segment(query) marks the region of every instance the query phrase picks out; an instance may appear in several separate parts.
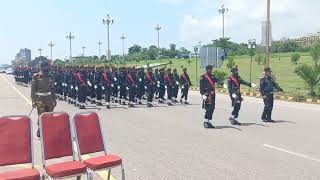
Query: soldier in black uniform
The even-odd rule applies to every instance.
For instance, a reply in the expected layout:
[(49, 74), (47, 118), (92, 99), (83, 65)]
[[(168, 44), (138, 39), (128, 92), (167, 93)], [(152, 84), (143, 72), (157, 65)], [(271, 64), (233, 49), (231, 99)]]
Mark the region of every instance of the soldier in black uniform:
[(174, 87), (173, 74), (171, 73), (171, 69), (169, 69), (171, 68), (167, 69), (167, 75), (165, 77), (165, 87), (167, 91), (167, 103), (170, 107), (172, 105), (173, 99), (173, 89)]
[(180, 86), (179, 80), (180, 82), (179, 77), (179, 75), (177, 73), (177, 69), (175, 69), (177, 68), (173, 69), (173, 79), (174, 83), (173, 88), (173, 96), (172, 94), (173, 98), (173, 102), (175, 103), (179, 102), (177, 100), (179, 89), (179, 84)]
[(238, 69), (239, 68), (235, 67), (231, 69), (232, 74), (228, 79), (228, 88), (230, 96), (232, 103), (233, 110), (230, 118), (229, 119), (232, 125), (241, 125), (241, 124), (237, 119), (239, 115), (239, 112), (241, 107), (241, 103), (243, 99), (241, 95), (240, 86), (242, 84), (251, 87), (256, 87), (256, 85), (255, 84), (244, 81), (238, 74)]
[(119, 93), (120, 88), (119, 83), (119, 70), (116, 70), (114, 67), (112, 70), (112, 78), (113, 84), (112, 91), (113, 101), (114, 103), (118, 103), (119, 101), (118, 95)]
[(265, 122), (274, 122), (271, 117), (272, 115), (273, 106), (274, 100), (274, 89), (276, 89), (279, 91), (283, 92), (283, 89), (279, 87), (279, 86), (274, 80), (271, 75), (272, 73), (271, 69), (268, 67), (264, 69), (265, 74), (263, 78), (260, 79), (260, 92), (263, 98), (264, 104), (265, 105), (261, 119)]
[(213, 66), (212, 65), (208, 65), (207, 67), (206, 65), (206, 73), (201, 76), (200, 79), (200, 92), (202, 96), (203, 100), (203, 108), (206, 110), (204, 118), (204, 127), (207, 128), (214, 128), (214, 126), (212, 124), (212, 116), (215, 109), (215, 100), (216, 96), (215, 91), (215, 84), (223, 85), (225, 89), (227, 87), (223, 82), (219, 82), (218, 80), (212, 73)]
[(126, 69), (122, 68), (120, 71), (119, 80), (120, 93), (119, 97), (120, 99), (119, 104), (126, 105), (127, 91), (130, 89), (127, 86), (127, 74)]
[(105, 96), (106, 105), (107, 109), (110, 109), (110, 103), (111, 97), (113, 90), (114, 87), (112, 74), (109, 67), (106, 67), (106, 69), (104, 73), (102, 74), (103, 78), (102, 83), (102, 88), (104, 92)]
[(150, 67), (149, 67), (145, 76), (145, 82), (146, 80), (145, 86), (148, 98), (147, 96), (147, 107), (153, 107), (152, 103), (155, 90), (156, 86), (156, 81), (155, 77), (152, 72), (152, 68)]
[(129, 93), (129, 101), (128, 106), (130, 107), (134, 107), (135, 100), (137, 89), (137, 83), (136, 79), (134, 75), (135, 74), (133, 69), (128, 69), (127, 80), (127, 85), (128, 89), (127, 89)]
[(142, 98), (145, 93), (145, 80), (144, 69), (142, 68), (137, 70), (137, 76), (136, 74), (137, 80), (137, 93), (136, 97), (137, 99), (137, 103), (141, 105), (142, 103)]
[(84, 71), (83, 67), (80, 67), (80, 71), (79, 71), (75, 74), (76, 78), (76, 89), (78, 92), (78, 104), (80, 109), (85, 109), (87, 94), (89, 87), (86, 81), (87, 78), (85, 70)]
[(188, 99), (188, 95), (189, 87), (192, 86), (189, 76), (187, 72), (187, 68), (185, 68), (183, 69), (183, 73), (180, 77), (181, 90), (181, 94), (182, 94), (180, 99), (180, 103), (183, 103), (183, 97), (185, 101), (184, 103), (187, 104), (189, 104)]
[[(154, 77), (155, 78), (155, 82), (158, 82), (159, 76), (159, 70), (160, 69), (156, 68), (154, 74), (153, 78)], [(158, 99), (159, 97), (159, 89), (158, 85), (154, 87), (155, 89), (154, 88), (155, 98)]]
[(163, 67), (162, 70), (161, 68), (157, 77), (157, 85), (158, 95), (159, 93), (158, 98), (158, 102), (160, 103), (164, 103), (164, 99), (165, 91), (166, 90), (165, 87), (165, 75)]
[(103, 67), (101, 66), (99, 67), (98, 67), (95, 73), (94, 78), (94, 87), (96, 99), (96, 103), (98, 106), (102, 106), (102, 98), (103, 92), (102, 87), (103, 77), (102, 73), (103, 75)]

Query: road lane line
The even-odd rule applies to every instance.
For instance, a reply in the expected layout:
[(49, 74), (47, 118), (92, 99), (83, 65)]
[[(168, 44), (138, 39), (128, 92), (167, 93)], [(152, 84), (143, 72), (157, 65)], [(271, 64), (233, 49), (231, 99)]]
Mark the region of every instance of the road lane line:
[(319, 162), (320, 164), (320, 159), (311, 157), (307, 155), (299, 153), (294, 152), (292, 151), (277, 147), (266, 144), (263, 144), (264, 147), (268, 148), (282, 152), (293, 155), (299, 157), (309, 160)]
[[(2, 75), (0, 76), (14, 89), (17, 93), (18, 94), (25, 100), (25, 102), (31, 106), (32, 104), (31, 100), (29, 99), (20, 92), (11, 82)], [(104, 170), (102, 171), (97, 172), (100, 177), (105, 180), (106, 178), (107, 180), (108, 172), (109, 171)], [(21, 164), (17, 165), (13, 165), (12, 167), (28, 168), (32, 166), (30, 165)], [(92, 158), (88, 155), (81, 156), (85, 159), (87, 159)], [(38, 169), (40, 169), (41, 166), (40, 165), (36, 165), (34, 166)], [(116, 180), (111, 174), (110, 179), (112, 180)], [(76, 151), (77, 153), (77, 149), (76, 147)]]

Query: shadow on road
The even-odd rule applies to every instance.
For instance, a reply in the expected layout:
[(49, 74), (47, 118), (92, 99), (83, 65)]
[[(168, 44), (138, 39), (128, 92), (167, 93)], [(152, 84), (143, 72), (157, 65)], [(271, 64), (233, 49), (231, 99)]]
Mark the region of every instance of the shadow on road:
[(269, 127), (271, 127), (266, 125), (255, 123), (241, 123), (241, 126), (254, 126), (252, 125), (258, 126)]
[(289, 121), (283, 120), (274, 120), (274, 123), (287, 123), (296, 124), (296, 122)]
[(243, 130), (232, 126), (215, 126), (214, 130), (215, 129), (234, 129), (240, 131), (241, 131)]

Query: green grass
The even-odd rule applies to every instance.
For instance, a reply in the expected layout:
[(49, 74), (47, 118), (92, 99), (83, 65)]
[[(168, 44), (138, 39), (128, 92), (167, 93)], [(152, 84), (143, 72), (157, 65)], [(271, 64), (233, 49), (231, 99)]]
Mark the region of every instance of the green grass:
[[(279, 84), (284, 90), (284, 95), (295, 96), (299, 96), (310, 97), (308, 88), (302, 79), (295, 74), (294, 69), (298, 66), (293, 64), (292, 64), (290, 56), (291, 56), (291, 53), (283, 53), (279, 62), (279, 54), (272, 54), (270, 61), (270, 65), (276, 78), (276, 80)], [(196, 59), (192, 57), (190, 65), (187, 60), (183, 59), (172, 59), (173, 65), (168, 65), (166, 67), (177, 68), (179, 75), (182, 71), (181, 66), (188, 68), (188, 72), (192, 82), (196, 86), (200, 83), (196, 83)], [(238, 65), (239, 70), (239, 74), (244, 80), (249, 81), (250, 79), (250, 56), (238, 56), (234, 58), (237, 66)], [(252, 69), (252, 82), (258, 85), (259, 83), (259, 78), (263, 72), (264, 66), (262, 65), (258, 65), (253, 58)], [(311, 65), (314, 63), (308, 53), (301, 53), (301, 57), (298, 63), (298, 65), (303, 63)], [(137, 66), (145, 65), (145, 61), (140, 61), (138, 62), (128, 62), (127, 65), (139, 65)], [(200, 61), (198, 58), (198, 77), (206, 71), (202, 68), (200, 68)], [(161, 59), (163, 60), (148, 61), (151, 63), (165, 62), (169, 62), (169, 59)], [(225, 62), (223, 66), (220, 70), (230, 73), (227, 67)], [(246, 91), (249, 88), (243, 87)]]

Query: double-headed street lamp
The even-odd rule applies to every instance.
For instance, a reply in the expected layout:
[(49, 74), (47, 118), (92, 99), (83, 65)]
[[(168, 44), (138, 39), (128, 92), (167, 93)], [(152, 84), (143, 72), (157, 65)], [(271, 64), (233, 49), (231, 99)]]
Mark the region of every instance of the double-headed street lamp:
[(109, 35), (110, 25), (112, 25), (114, 23), (114, 19), (111, 17), (110, 16), (108, 13), (107, 15), (104, 19), (103, 17), (103, 24), (106, 25), (107, 25), (108, 37), (108, 49), (107, 56), (107, 60), (110, 60), (111, 58), (110, 43)]
[(70, 49), (69, 60), (71, 63), (72, 59), (72, 40), (76, 37), (74, 36), (73, 36), (71, 32), (70, 32), (68, 36), (66, 36), (66, 40), (67, 38), (70, 42)]
[[(252, 68), (253, 54), (253, 49), (257, 48), (256, 47), (256, 39), (250, 39), (248, 42), (248, 47), (250, 50), (251, 61), (250, 62), (250, 83), (252, 83)], [(251, 89), (250, 87), (249, 90), (249, 94), (251, 90)]]
[(159, 58), (160, 52), (160, 38), (159, 40), (160, 36), (160, 33), (161, 27), (158, 23), (154, 28), (157, 32), (158, 42), (158, 53), (157, 60)]
[(224, 5), (222, 5), (221, 9), (218, 10), (219, 13), (222, 14), (223, 22), (223, 39), (225, 36), (225, 12), (226, 14), (229, 10), (229, 9), (224, 7)]

